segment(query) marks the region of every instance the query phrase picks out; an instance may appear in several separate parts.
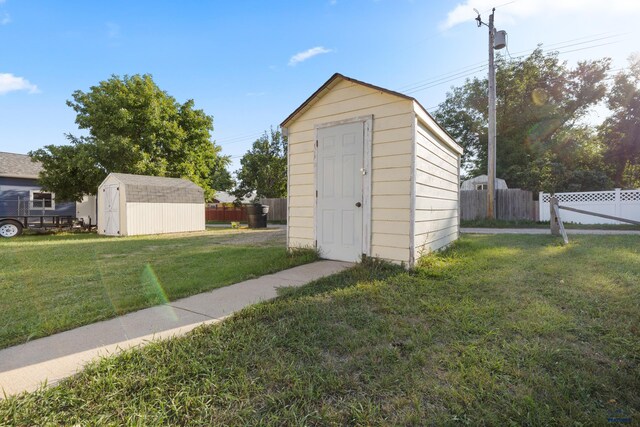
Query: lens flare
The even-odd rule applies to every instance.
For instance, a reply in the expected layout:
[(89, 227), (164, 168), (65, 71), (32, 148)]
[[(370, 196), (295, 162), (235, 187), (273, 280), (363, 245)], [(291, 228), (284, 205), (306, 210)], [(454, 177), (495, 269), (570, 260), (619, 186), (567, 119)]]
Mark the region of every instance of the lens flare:
[(531, 95), (532, 101), (535, 105), (540, 106), (546, 104), (549, 98), (549, 95), (545, 89), (539, 88), (537, 88), (532, 91)]
[(167, 315), (173, 320), (177, 320), (177, 316), (173, 307), (168, 304), (169, 300), (152, 266), (148, 262), (143, 269), (141, 280), (142, 284), (145, 288), (146, 294), (151, 296), (152, 295), (164, 305), (162, 306), (167, 308)]

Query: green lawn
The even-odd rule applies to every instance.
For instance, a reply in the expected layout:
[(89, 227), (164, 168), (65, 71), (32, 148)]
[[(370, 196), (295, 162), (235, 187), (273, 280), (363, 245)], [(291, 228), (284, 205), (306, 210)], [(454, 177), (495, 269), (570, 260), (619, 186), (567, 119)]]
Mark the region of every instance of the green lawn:
[(314, 260), (316, 255), (310, 251), (288, 255), (285, 250), (283, 232), (276, 230), (253, 231), (241, 230), (214, 230), (199, 233), (121, 238), (100, 237), (93, 234), (71, 234), (31, 236), (0, 240), (0, 348), (143, 308), (280, 270)]
[(458, 425), (608, 425), (608, 416), (640, 422), (640, 249), (638, 236), (575, 236), (567, 247), (551, 236), (477, 235), (463, 237), (451, 250), (425, 258), (412, 273), (374, 261), (299, 289), (286, 290), (280, 298), (244, 310), (221, 324), (199, 328), (187, 336), (158, 343), (92, 364), (87, 370), (55, 387), (0, 402), (0, 424), (19, 425), (125, 425)]
[[(460, 225), (461, 227), (480, 228), (534, 228), (549, 229), (550, 227), (549, 221), (513, 220), (496, 220), (480, 219), (478, 220), (462, 220)], [(564, 222), (565, 229), (583, 229), (622, 230), (640, 230), (640, 226), (632, 224), (581, 224), (568, 222)]]

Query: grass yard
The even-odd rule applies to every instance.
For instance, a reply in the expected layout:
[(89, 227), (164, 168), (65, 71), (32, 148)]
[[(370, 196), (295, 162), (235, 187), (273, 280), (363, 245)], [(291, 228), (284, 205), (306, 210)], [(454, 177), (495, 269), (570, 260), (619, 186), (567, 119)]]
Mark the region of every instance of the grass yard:
[[(487, 219), (480, 219), (476, 220), (462, 220), (460, 225), (461, 227), (478, 228), (532, 228), (549, 229), (550, 227), (549, 221), (516, 220), (503, 220), (495, 219), (491, 220)], [(640, 230), (640, 225), (628, 224), (581, 224), (568, 222), (564, 222), (565, 229), (610, 230)]]
[(607, 425), (609, 418), (640, 423), (640, 248), (638, 236), (574, 236), (567, 247), (551, 236), (474, 235), (463, 237), (451, 250), (427, 257), (413, 272), (373, 261), (302, 288), (285, 290), (280, 298), (244, 310), (221, 324), (199, 328), (189, 335), (102, 360), (58, 386), (0, 401), (0, 425), (101, 425), (105, 424), (188, 425)]
[(70, 234), (31, 236), (0, 240), (0, 348), (16, 344), (136, 310), (227, 285), (315, 260), (317, 256), (311, 251), (302, 251), (291, 256), (285, 251), (283, 230), (248, 231), (213, 230), (199, 233), (117, 238), (100, 237), (93, 234)]

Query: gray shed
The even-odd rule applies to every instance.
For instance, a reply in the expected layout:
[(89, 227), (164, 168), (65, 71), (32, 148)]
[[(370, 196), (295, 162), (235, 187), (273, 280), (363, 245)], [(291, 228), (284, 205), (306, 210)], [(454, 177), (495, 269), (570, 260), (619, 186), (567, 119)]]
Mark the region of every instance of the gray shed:
[[(485, 175), (480, 175), (462, 182), (461, 187), (461, 191), (474, 190), (486, 190), (488, 185), (488, 177), (485, 173)], [(495, 178), (495, 189), (497, 190), (508, 189), (505, 179)]]
[(98, 188), (98, 233), (113, 236), (123, 236), (199, 231), (205, 230), (204, 191), (199, 186), (186, 179), (111, 173), (107, 177)]

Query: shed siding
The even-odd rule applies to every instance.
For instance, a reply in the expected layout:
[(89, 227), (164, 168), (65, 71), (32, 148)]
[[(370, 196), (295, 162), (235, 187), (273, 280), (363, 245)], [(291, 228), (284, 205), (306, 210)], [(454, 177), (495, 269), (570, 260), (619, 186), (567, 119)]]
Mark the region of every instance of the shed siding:
[(345, 80), (338, 83), (298, 118), (289, 125), (289, 196), (288, 247), (313, 247), (315, 243), (315, 190), (314, 149), (317, 125), (373, 114), (371, 190), (372, 197), (371, 244), (371, 255), (381, 257), (398, 262), (408, 262), (410, 257), (410, 238), (409, 234), (411, 171), (414, 111), (412, 101), (399, 98), (383, 92)]
[(181, 232), (201, 231), (205, 229), (205, 211), (204, 204), (190, 203), (185, 204), (177, 203), (147, 203), (129, 202), (126, 204), (127, 228), (127, 236), (139, 235)]
[(443, 142), (422, 123), (419, 119), (416, 128), (416, 184), (415, 240), (414, 255), (416, 260), (422, 255), (445, 246), (458, 238), (459, 181), (458, 160), (458, 154), (450, 147)]
[[(120, 236), (126, 236), (197, 231), (205, 230), (205, 207), (201, 188), (192, 189), (192, 184), (173, 181), (154, 186), (150, 184), (158, 177), (141, 177), (119, 174), (110, 174), (102, 183), (98, 189), (98, 233), (105, 229), (105, 215), (100, 213), (105, 205), (103, 188), (110, 185), (119, 185), (119, 196)], [(175, 197), (181, 188), (184, 194), (178, 198), (182, 203), (176, 201)], [(143, 185), (125, 182), (121, 179), (140, 181)], [(199, 199), (203, 201), (196, 204), (183, 201)], [(153, 200), (156, 202), (145, 202), (139, 200)], [(163, 197), (166, 201), (158, 202)]]

